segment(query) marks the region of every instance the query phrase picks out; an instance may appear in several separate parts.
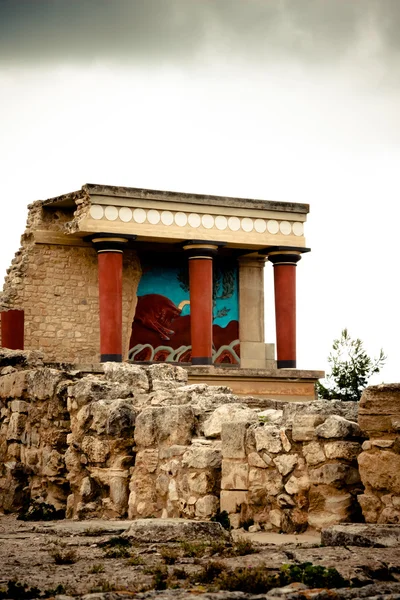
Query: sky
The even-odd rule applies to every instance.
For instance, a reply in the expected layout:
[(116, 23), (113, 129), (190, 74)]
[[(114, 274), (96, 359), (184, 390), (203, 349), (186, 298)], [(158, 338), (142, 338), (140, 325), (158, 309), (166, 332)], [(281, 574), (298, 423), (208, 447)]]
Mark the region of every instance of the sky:
[[(297, 266), (297, 337), (299, 369), (329, 369), (327, 358), (334, 340), (346, 326), (351, 336), (361, 338), (369, 354), (376, 357), (382, 347), (387, 355), (386, 365), (371, 383), (400, 381), (398, 252), (400, 219), (399, 186), (400, 133), (400, 0), (0, 0), (0, 172), (1, 176), (0, 259), (0, 283), (18, 247), (30, 202), (77, 190), (85, 183), (92, 183), (309, 203), (310, 213), (305, 230), (309, 252)], [(266, 264), (266, 342), (275, 342), (272, 264)]]

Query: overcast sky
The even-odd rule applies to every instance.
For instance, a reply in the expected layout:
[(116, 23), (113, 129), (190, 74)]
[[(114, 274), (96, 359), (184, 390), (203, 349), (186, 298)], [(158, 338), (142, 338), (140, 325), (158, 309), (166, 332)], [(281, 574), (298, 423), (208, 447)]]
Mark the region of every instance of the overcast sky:
[[(312, 250), (298, 264), (298, 367), (323, 370), (333, 340), (345, 326), (353, 337), (360, 337), (374, 356), (382, 346), (388, 356), (387, 364), (374, 381), (399, 381), (399, 270), (400, 48), (400, 0), (0, 0), (0, 170), (1, 174), (0, 267), (1, 280), (17, 248), (25, 225), (27, 203), (79, 189), (86, 182), (311, 203), (311, 210), (305, 236)], [(266, 265), (267, 342), (274, 342), (272, 265)]]

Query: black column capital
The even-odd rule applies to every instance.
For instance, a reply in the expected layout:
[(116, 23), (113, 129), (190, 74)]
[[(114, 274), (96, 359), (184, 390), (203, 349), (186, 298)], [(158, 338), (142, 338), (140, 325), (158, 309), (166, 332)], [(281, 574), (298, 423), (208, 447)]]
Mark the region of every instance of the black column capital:
[(267, 257), (269, 261), (275, 266), (280, 265), (288, 265), (297, 266), (297, 264), (300, 260), (302, 254), (310, 251), (310, 248), (294, 247), (276, 246), (272, 246), (259, 251), (259, 255), (260, 254)]
[(187, 254), (189, 259), (195, 258), (204, 259), (210, 259), (217, 254), (218, 248), (225, 245), (225, 242), (219, 242), (199, 240), (189, 240), (183, 243), (183, 249)]
[(130, 238), (136, 239), (136, 236), (120, 236), (100, 233), (95, 235), (91, 236), (91, 241), (98, 254), (106, 252), (122, 253), (127, 244)]

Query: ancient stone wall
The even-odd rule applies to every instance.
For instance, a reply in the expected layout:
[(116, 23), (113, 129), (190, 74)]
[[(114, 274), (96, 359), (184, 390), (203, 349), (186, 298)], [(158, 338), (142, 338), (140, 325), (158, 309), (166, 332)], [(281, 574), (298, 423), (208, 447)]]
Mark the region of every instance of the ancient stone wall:
[(369, 523), (400, 523), (400, 384), (383, 384), (369, 387), (364, 391), (360, 402), (359, 419), (359, 424), (369, 438), (362, 446), (363, 451), (358, 458), (360, 475), (366, 491), (358, 497), (365, 520)]
[[(48, 361), (58, 361), (90, 363), (99, 361), (99, 303), (97, 257), (96, 251), (87, 243), (81, 246), (39, 243), (41, 233), (58, 235), (64, 230), (74, 215), (72, 210), (57, 211), (44, 209), (40, 201), (30, 206), (26, 231), (21, 240), (21, 248), (17, 253), (7, 274), (3, 290), (0, 294), (0, 310), (23, 309), (25, 313), (25, 350), (41, 350)], [(141, 273), (140, 263), (134, 250), (126, 250), (124, 254), (123, 277), (123, 348), (127, 357), (130, 333), (136, 305), (136, 292)]]
[(57, 508), (65, 508), (68, 517), (176, 517), (209, 519), (220, 510), (227, 510), (234, 528), (254, 521), (254, 527), (284, 531), (299, 531), (310, 525), (316, 528), (357, 518), (357, 495), (362, 493), (356, 461), (362, 435), (356, 423), (356, 404), (335, 402), (287, 403), (265, 400), (266, 410), (248, 408), (245, 398), (238, 398), (227, 388), (201, 384), (187, 385), (187, 370), (166, 364), (157, 364), (146, 367), (128, 364), (108, 363), (91, 372), (45, 366), (39, 354), (0, 350), (0, 509), (16, 512), (34, 499), (53, 504)]

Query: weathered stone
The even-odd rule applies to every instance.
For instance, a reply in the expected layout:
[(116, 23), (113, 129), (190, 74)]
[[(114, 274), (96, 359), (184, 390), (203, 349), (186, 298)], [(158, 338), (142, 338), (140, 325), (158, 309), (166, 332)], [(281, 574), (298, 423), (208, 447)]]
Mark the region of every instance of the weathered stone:
[(24, 413), (28, 413), (28, 406), (29, 406), (27, 402), (20, 400), (13, 400), (10, 405), (11, 411), (13, 412)]
[(37, 400), (45, 400), (53, 397), (56, 391), (56, 387), (62, 378), (62, 374), (60, 370), (45, 367), (45, 368), (34, 370), (28, 373), (27, 377), (29, 397), (35, 398)]
[(147, 447), (163, 443), (170, 446), (175, 445), (187, 445), (190, 443), (194, 429), (195, 423), (193, 409), (189, 406), (183, 405), (181, 406), (153, 407), (146, 408), (137, 416), (136, 420), (134, 437), (137, 445)]
[(182, 456), (182, 465), (186, 467), (199, 469), (210, 468), (217, 469), (215, 468), (220, 468), (222, 461), (222, 457), (221, 452), (211, 447), (194, 445), (196, 446), (190, 446), (186, 453)]
[(251, 493), (252, 501), (258, 504), (268, 496), (275, 496), (282, 491), (282, 476), (276, 471), (254, 468), (250, 468), (249, 473), (249, 490)]
[(291, 496), (287, 494), (279, 494), (277, 498), (277, 503), (280, 508), (290, 508), (296, 505), (295, 504), (295, 503)]
[(112, 382), (120, 383), (129, 387), (133, 393), (148, 392), (149, 390), (149, 382), (146, 371), (144, 368), (137, 365), (127, 363), (107, 362), (103, 364), (105, 379)]
[(28, 371), (13, 371), (13, 372), (0, 376), (0, 398), (6, 399), (11, 397), (14, 398), (19, 398), (23, 397), (27, 390), (29, 383), (28, 376), (30, 372)]
[(265, 423), (270, 423), (278, 425), (281, 423), (283, 416), (283, 410), (271, 409), (266, 409), (259, 412), (258, 413), (258, 418), (259, 420), (264, 422)]
[(188, 375), (186, 370), (184, 368), (170, 365), (166, 363), (161, 363), (157, 364), (154, 364), (148, 367), (148, 374), (153, 391), (162, 390), (166, 390), (178, 388), (187, 384)]
[(293, 495), (298, 493), (304, 490), (308, 490), (310, 486), (310, 481), (308, 475), (303, 475), (299, 477), (292, 475), (284, 486), (287, 493)]
[(109, 455), (110, 451), (110, 445), (108, 440), (102, 440), (93, 436), (86, 436), (82, 441), (82, 451), (86, 454), (88, 458), (91, 463), (101, 463), (105, 462)]
[[(251, 466), (259, 468), (267, 468), (267, 464), (259, 454), (255, 452), (253, 452), (248, 455), (248, 462), (249, 466)], [(268, 457), (270, 462), (273, 462), (271, 461), (273, 460)], [(264, 455), (267, 456), (269, 455)]]
[(25, 414), (14, 412), (16, 413), (12, 413), (8, 426), (7, 435), (7, 441), (22, 441), (24, 434), (25, 427), (27, 419), (27, 417)]
[(146, 449), (138, 452), (136, 455), (135, 467), (139, 469), (143, 469), (149, 473), (153, 473), (156, 471), (158, 464), (158, 451), (154, 449)]
[(375, 439), (371, 440), (371, 446), (381, 448), (390, 448), (394, 445), (395, 441), (394, 439)]
[(219, 500), (216, 496), (212, 495), (207, 495), (198, 499), (195, 505), (195, 513), (196, 517), (203, 518), (209, 518), (217, 512), (219, 505)]
[(171, 502), (175, 502), (179, 500), (179, 495), (178, 491), (177, 482), (173, 479), (172, 478), (169, 482), (168, 489), (168, 497)]
[(351, 485), (358, 482), (359, 478), (357, 470), (347, 465), (339, 463), (327, 463), (327, 464), (309, 471), (310, 482), (314, 484), (338, 484), (343, 485), (347, 484)]
[(349, 461), (355, 460), (361, 451), (361, 445), (356, 442), (336, 441), (338, 442), (332, 442), (326, 443), (324, 447), (326, 456), (329, 459), (341, 459)]
[(282, 446), (285, 451), (285, 452), (289, 452), (291, 449), (291, 444), (288, 438), (284, 429), (280, 429), (280, 437), (282, 444)]
[(323, 462), (326, 460), (325, 454), (321, 445), (317, 442), (310, 442), (310, 443), (303, 445), (303, 453), (308, 466), (314, 466)]
[(400, 494), (400, 455), (390, 451), (384, 450), (377, 452), (362, 452), (358, 457), (358, 463), (361, 480), (365, 487), (383, 491), (385, 490), (395, 494)]
[(212, 491), (214, 481), (212, 477), (206, 472), (200, 472), (198, 473), (192, 473), (188, 475), (188, 485), (190, 492), (200, 495), (204, 495)]
[(284, 476), (288, 475), (292, 471), (296, 465), (298, 461), (298, 454), (288, 454), (286, 455), (281, 455), (273, 459), (273, 463), (274, 462), (279, 472)]
[[(204, 435), (211, 438), (220, 437), (223, 423), (227, 423), (231, 424), (236, 423), (249, 423), (258, 421), (257, 413), (243, 404), (235, 404), (233, 403), (228, 405), (223, 405), (217, 408), (208, 419), (204, 422), (203, 427)], [(238, 430), (238, 433), (243, 430)]]
[(234, 423), (222, 423), (221, 433), (222, 449), (222, 454), (224, 458), (243, 458), (246, 456), (245, 445), (246, 434), (248, 423), (240, 422)]
[(399, 524), (400, 522), (400, 511), (390, 506), (391, 507), (385, 507), (380, 514), (378, 519), (378, 523), (381, 524)]
[(400, 527), (393, 525), (380, 525), (358, 524), (340, 524), (322, 531), (321, 538), (322, 543), (327, 546), (354, 546), (373, 547), (384, 548), (382, 547), (394, 548), (400, 546)]
[(319, 531), (323, 530), (328, 527), (335, 525), (341, 522), (343, 520), (337, 514), (326, 511), (322, 511), (320, 512), (309, 512), (308, 517), (308, 523), (310, 527)]
[(383, 384), (367, 387), (363, 392), (360, 401), (359, 411), (360, 415), (366, 414), (377, 415), (400, 415), (400, 383), (393, 383), (391, 384)]
[(351, 421), (357, 421), (358, 411), (358, 402), (344, 402), (337, 400), (319, 400), (311, 403), (309, 402), (304, 403), (298, 402), (294, 402), (286, 403), (283, 407), (283, 423), (289, 426), (292, 426), (300, 416), (313, 414), (316, 415), (320, 415), (323, 421), (330, 415), (339, 415)]
[(256, 446), (257, 451), (265, 450), (271, 453), (279, 453), (282, 449), (282, 444), (279, 430), (276, 426), (272, 425), (267, 425), (263, 427), (257, 427), (254, 431), (255, 440)]
[(138, 519), (131, 524), (128, 530), (123, 533), (122, 536), (140, 543), (156, 543), (177, 542), (194, 541), (198, 542), (225, 539), (230, 539), (229, 533), (220, 526), (219, 522), (205, 521), (194, 521), (183, 519)]
[(316, 433), (319, 438), (339, 438), (358, 437), (362, 437), (362, 433), (360, 428), (357, 423), (348, 420), (338, 415), (332, 415), (327, 418), (325, 422), (316, 428)]
[(249, 467), (247, 462), (235, 462), (224, 459), (222, 462), (222, 470), (221, 489), (236, 490), (248, 490), (248, 481)]
[(160, 460), (167, 459), (174, 457), (181, 456), (187, 451), (188, 447), (189, 446), (177, 445), (172, 445), (174, 446), (167, 447), (163, 447), (159, 449), (159, 458)]
[(293, 423), (292, 430), (292, 435), (293, 441), (308, 441), (315, 440), (317, 436), (315, 431), (316, 427), (324, 421), (324, 417), (318, 414), (303, 414), (297, 416)]
[(282, 518), (282, 512), (276, 509), (274, 509), (269, 512), (269, 518), (272, 525), (279, 529), (281, 528)]
[(248, 491), (234, 491), (222, 490), (220, 496), (220, 508), (221, 512), (225, 511), (230, 514), (240, 511), (241, 506), (248, 504)]

